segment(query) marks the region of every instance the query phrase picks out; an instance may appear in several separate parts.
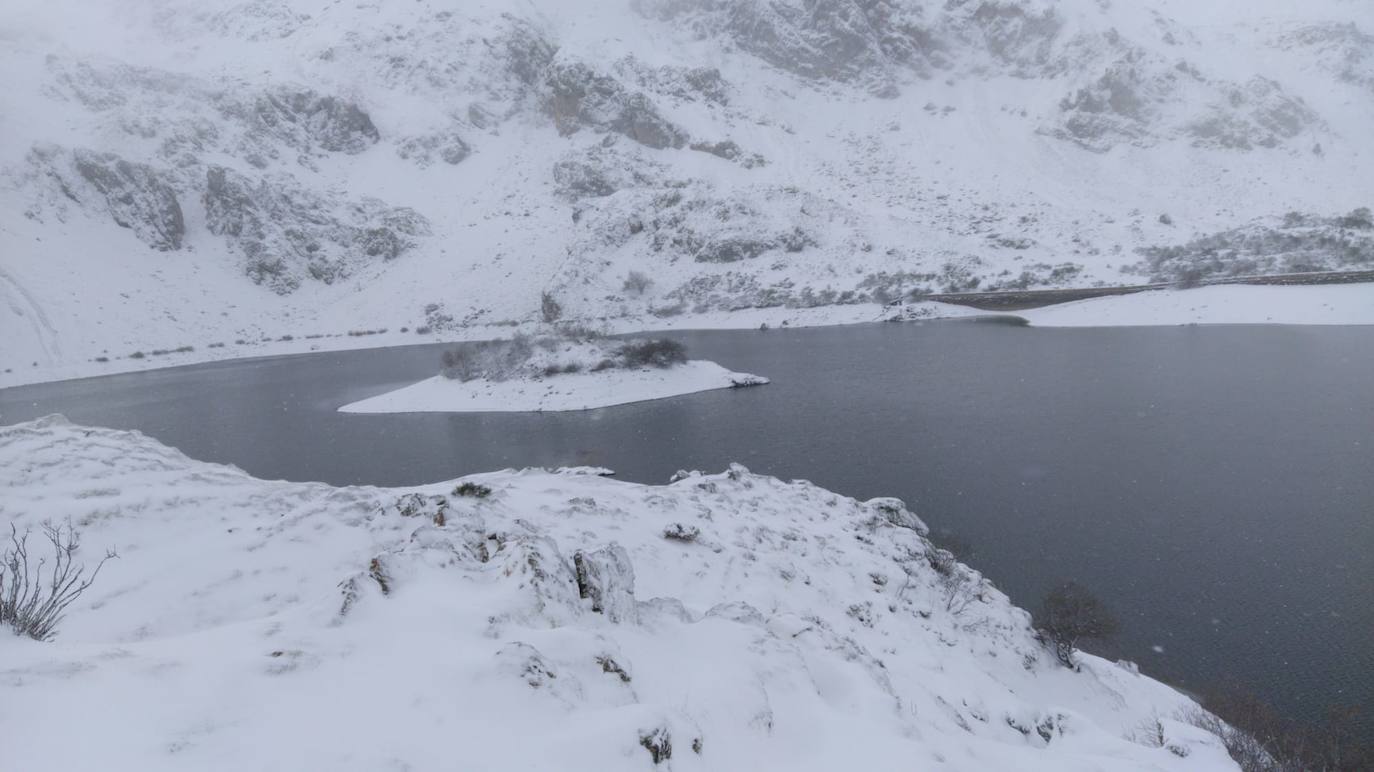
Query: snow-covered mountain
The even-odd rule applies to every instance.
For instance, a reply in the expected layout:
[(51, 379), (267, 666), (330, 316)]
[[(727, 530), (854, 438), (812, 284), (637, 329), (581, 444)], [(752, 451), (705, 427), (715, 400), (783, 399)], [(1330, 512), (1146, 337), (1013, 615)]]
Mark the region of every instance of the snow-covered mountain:
[(234, 468), (197, 462), (136, 432), (82, 427), (53, 417), (0, 429), (1, 518), (35, 530), (46, 519), (81, 529), (77, 559), (90, 564), (108, 547), (120, 551), (69, 612), (55, 640), (41, 643), (0, 631), (0, 711), (6, 768), (18, 770), (681, 770), (1236, 770), (1217, 738), (1181, 719), (1198, 710), (1185, 696), (1120, 664), (1085, 655), (1078, 672), (1060, 665), (1029, 629), (1028, 616), (979, 575), (927, 541), (923, 522), (895, 498), (857, 502), (802, 481), (784, 482), (733, 466), (723, 474), (682, 473), (664, 487), (617, 483), (591, 469), (506, 471), (408, 490), (260, 481)]
[(552, 293), (568, 317), (659, 317), (751, 307), (881, 302), (920, 290), (1077, 285), (1374, 265), (1374, 154), (1374, 7), (1364, 0), (1204, 0), (552, 0), (439, 2), (22, 0), (0, 17), (0, 61), (8, 77), (0, 102), (0, 315), (4, 363), (42, 367), (138, 351), (385, 328), (446, 328), (536, 320), (542, 291)]

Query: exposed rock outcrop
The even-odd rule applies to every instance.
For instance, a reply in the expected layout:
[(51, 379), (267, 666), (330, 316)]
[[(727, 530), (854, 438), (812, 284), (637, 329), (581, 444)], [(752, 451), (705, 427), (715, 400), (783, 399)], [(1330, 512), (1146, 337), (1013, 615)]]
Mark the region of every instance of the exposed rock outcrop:
[(302, 88), (277, 87), (246, 99), (230, 93), (224, 94), (217, 103), (222, 115), (242, 122), (257, 139), (273, 141), (306, 153), (317, 147), (326, 151), (354, 154), (361, 152), (377, 142), (380, 136), (369, 115), (357, 105), (334, 96), (320, 94), (310, 89)]
[(437, 160), (449, 165), (457, 165), (471, 155), (472, 149), (457, 132), (448, 131), (405, 138), (397, 144), (397, 153), (401, 158), (411, 160), (422, 167), (431, 165)]
[(372, 198), (349, 203), (318, 194), (284, 177), (255, 180), (223, 167), (210, 167), (206, 173), (206, 185), (202, 198), (209, 232), (223, 236), (244, 256), (246, 273), (257, 283), (266, 284), (279, 293), (292, 292), (306, 277), (329, 283), (351, 274), (360, 265), (394, 259), (415, 244), (415, 239), (428, 233), (428, 221), (411, 209), (390, 207)]
[(653, 149), (678, 148), (687, 144), (687, 134), (662, 116), (648, 95), (628, 89), (614, 77), (597, 71), (583, 62), (555, 62), (545, 75), (543, 106), (561, 134), (569, 135), (586, 126), (620, 134)]
[(91, 211), (105, 213), (120, 227), (127, 228), (152, 248), (164, 251), (180, 249), (186, 230), (184, 219), (171, 174), (146, 164), (132, 162), (114, 154), (82, 149), (70, 150), (53, 145), (34, 147), (29, 156), (30, 164), (55, 184), (63, 196)]
[(574, 554), (574, 563), (580, 597), (591, 600), (592, 610), (604, 614), (613, 622), (634, 622), (638, 617), (634, 595), (634, 573), (629, 556), (624, 548), (615, 543), (590, 551), (579, 551)]

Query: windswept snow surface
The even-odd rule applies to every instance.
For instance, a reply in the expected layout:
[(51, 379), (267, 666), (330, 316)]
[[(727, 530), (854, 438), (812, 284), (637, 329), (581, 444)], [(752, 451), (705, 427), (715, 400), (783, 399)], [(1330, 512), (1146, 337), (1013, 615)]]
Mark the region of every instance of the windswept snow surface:
[[(0, 22), (0, 256), (0, 368), (29, 379), (54, 379), (103, 356), (109, 371), (143, 366), (132, 354), (194, 347), (176, 362), (208, 360), (261, 341), (429, 327), (437, 334), (538, 320), (542, 292), (554, 295), (568, 319), (638, 320), (640, 330), (680, 316), (889, 302), (913, 291), (1133, 284), (1146, 278), (1348, 268), (1374, 265), (1370, 178), (1374, 178), (1374, 5), (1364, 0), (1055, 0), (586, 0), (346, 2), (315, 0), (9, 0)], [(339, 348), (350, 340), (325, 336), (308, 345)]]
[(1086, 300), (1015, 312), (1035, 326), (1052, 327), (1151, 326), (1194, 324), (1285, 324), (1374, 325), (1374, 284), (1311, 286), (1264, 286), (1222, 285), (1183, 290), (1163, 290)]
[(754, 375), (732, 372), (713, 362), (694, 360), (669, 368), (620, 369), (498, 381), (482, 379), (463, 381), (436, 376), (402, 388), (340, 407), (342, 413), (557, 411), (582, 410), (664, 398), (717, 389), (764, 385), (769, 379)]
[[(94, 588), (73, 607), (52, 643), (0, 634), (0, 712), (5, 767), (26, 772), (197, 770), (650, 770), (708, 770), (1234, 770), (1215, 738), (1172, 718), (1193, 703), (1172, 689), (1121, 666), (1085, 655), (1081, 673), (1061, 668), (1033, 638), (1026, 614), (961, 564), (940, 573), (922, 522), (893, 498), (856, 502), (802, 481), (784, 482), (732, 466), (725, 474), (684, 474), (667, 486), (630, 485), (587, 474), (511, 470), (464, 478), (491, 491), (484, 497), (455, 495), (453, 481), (406, 490), (259, 481), (234, 468), (197, 462), (138, 433), (83, 427), (50, 417), (0, 429), (0, 520), (24, 529), (67, 520), (81, 530), (83, 560), (118, 547)], [(1169, 749), (1134, 740), (1142, 723), (1160, 717)], [(975, 588), (977, 596), (949, 602), (951, 585)]]

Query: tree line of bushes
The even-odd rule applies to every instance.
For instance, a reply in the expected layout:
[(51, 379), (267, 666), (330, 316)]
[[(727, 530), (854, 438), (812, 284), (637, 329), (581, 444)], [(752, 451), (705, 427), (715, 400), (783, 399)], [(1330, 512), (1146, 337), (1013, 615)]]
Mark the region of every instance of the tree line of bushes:
[[(1305, 722), (1287, 718), (1250, 691), (1234, 685), (1207, 690), (1201, 700), (1201, 706), (1176, 717), (1216, 735), (1243, 772), (1351, 772), (1374, 769), (1374, 748), (1360, 736), (1358, 707), (1332, 707), (1322, 722)], [(1049, 591), (1033, 618), (1037, 631), (1063, 665), (1076, 668), (1075, 653), (1080, 641), (1109, 638), (1118, 631), (1118, 621), (1101, 601), (1083, 586), (1068, 581)], [(1162, 722), (1154, 720), (1142, 737), (1157, 747), (1169, 747)]]
[(1181, 245), (1145, 247), (1135, 250), (1144, 260), (1128, 268), (1156, 282), (1172, 283), (1185, 287), (1196, 286), (1209, 279), (1261, 274), (1315, 272), (1361, 269), (1374, 265), (1374, 216), (1368, 208), (1359, 208), (1345, 215), (1327, 218), (1290, 211), (1277, 226), (1251, 225), (1200, 237)]
[[(597, 372), (613, 369), (669, 368), (687, 362), (687, 349), (682, 343), (668, 339), (636, 339), (617, 344), (600, 341), (600, 334), (579, 328), (570, 328), (559, 335), (536, 338), (521, 334), (509, 339), (471, 343), (443, 352), (441, 359), (441, 374), (447, 378), (464, 382), (479, 379), (502, 381), (524, 377), (550, 376), (580, 372), (584, 369)], [(593, 343), (601, 357), (593, 357), (588, 361), (551, 361), (557, 348), (572, 343)], [(549, 356), (540, 356), (541, 351), (547, 352)]]

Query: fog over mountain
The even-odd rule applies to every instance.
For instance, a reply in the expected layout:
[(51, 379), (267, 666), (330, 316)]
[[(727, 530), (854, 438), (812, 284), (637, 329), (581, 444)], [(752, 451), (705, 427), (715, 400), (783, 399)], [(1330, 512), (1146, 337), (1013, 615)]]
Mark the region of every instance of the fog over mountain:
[[(1374, 146), (1374, 7), (1364, 0), (1224, 2), (1073, 0), (528, 0), (524, 2), (73, 2), (24, 2), (0, 19), (0, 65), (10, 77), (0, 100), (0, 359), (49, 365), (148, 348), (401, 326), (443, 329), (536, 320), (545, 291), (573, 318), (660, 317), (754, 307), (886, 302), (911, 292), (1132, 283), (1202, 276), (1374, 267)], [(626, 285), (632, 270), (652, 280)]]

